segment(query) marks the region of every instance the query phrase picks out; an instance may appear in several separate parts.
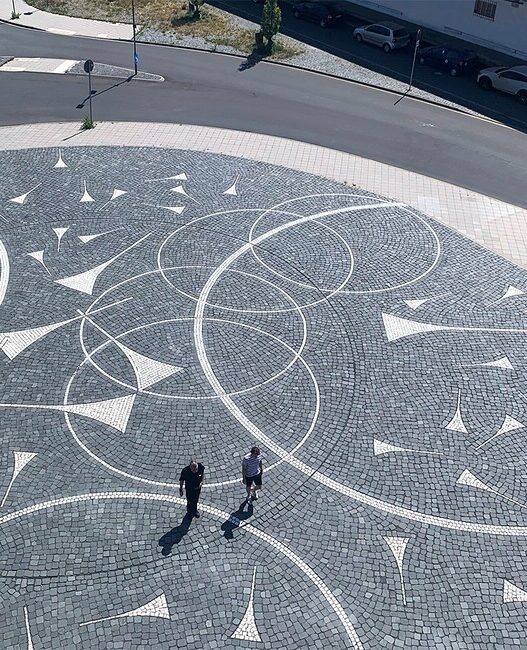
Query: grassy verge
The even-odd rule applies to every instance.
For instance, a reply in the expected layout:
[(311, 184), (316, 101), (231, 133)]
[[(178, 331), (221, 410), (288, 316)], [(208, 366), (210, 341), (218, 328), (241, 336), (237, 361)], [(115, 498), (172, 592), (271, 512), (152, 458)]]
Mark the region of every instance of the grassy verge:
[[(255, 42), (254, 31), (239, 25), (234, 17), (219, 9), (206, 5), (202, 7), (202, 17), (198, 20), (189, 19), (187, 15), (188, 4), (182, 0), (135, 0), (136, 22), (144, 27), (149, 27), (179, 37), (196, 37), (204, 39), (213, 46), (224, 46), (233, 48), (243, 54), (251, 55)], [(31, 0), (31, 4), (40, 9), (59, 14), (116, 22), (131, 23), (130, 0)], [(286, 40), (279, 37), (276, 41), (275, 51), (268, 57), (275, 59), (287, 59), (302, 53), (301, 49), (293, 46)]]

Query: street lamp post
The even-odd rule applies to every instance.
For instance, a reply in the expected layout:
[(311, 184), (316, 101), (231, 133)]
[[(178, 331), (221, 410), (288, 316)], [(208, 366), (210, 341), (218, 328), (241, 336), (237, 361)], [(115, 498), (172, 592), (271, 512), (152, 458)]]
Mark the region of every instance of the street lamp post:
[(15, 2), (15, 0), (12, 0), (12, 18), (15, 19), (15, 17), (18, 17), (18, 15), (16, 11)]
[(133, 47), (134, 69), (134, 74), (137, 75), (138, 71), (138, 60), (136, 42), (136, 32), (135, 11), (134, 0), (131, 0), (132, 12), (133, 39)]

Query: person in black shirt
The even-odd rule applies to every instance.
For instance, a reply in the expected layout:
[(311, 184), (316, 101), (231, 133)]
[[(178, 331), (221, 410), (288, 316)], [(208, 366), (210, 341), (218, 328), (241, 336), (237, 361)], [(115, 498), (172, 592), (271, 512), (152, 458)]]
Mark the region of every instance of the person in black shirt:
[(190, 518), (194, 517), (199, 518), (200, 516), (197, 506), (203, 481), (205, 468), (203, 464), (199, 463), (193, 459), (188, 466), (183, 469), (180, 476), (180, 496), (183, 496), (183, 485), (185, 486), (187, 505), (187, 516)]

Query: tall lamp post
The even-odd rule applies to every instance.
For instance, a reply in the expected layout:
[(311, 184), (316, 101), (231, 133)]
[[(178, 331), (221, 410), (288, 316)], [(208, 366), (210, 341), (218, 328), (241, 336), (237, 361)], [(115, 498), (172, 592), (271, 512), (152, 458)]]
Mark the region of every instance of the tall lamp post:
[(131, 0), (132, 12), (133, 39), (133, 47), (134, 69), (134, 74), (137, 75), (138, 71), (138, 60), (136, 42), (136, 32), (135, 11), (134, 0)]
[(18, 18), (18, 13), (17, 15), (15, 4), (15, 0), (12, 0), (12, 19)]

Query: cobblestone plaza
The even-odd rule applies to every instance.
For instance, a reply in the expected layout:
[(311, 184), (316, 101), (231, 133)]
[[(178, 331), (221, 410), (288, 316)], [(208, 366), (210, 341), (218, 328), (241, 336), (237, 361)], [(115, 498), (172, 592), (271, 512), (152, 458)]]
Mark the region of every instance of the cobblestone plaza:
[[(133, 147), (71, 147), (0, 152), (0, 436), (2, 443), (0, 482), (0, 647), (18, 650), (176, 648), (194, 649), (409, 648), (446, 650), (523, 648), (527, 574), (524, 563), (527, 396), (522, 370), (525, 356), (527, 272), (400, 201), (284, 167), (204, 152)], [(184, 522), (185, 502), (179, 495), (179, 472), (194, 456), (207, 467), (198, 520)], [(265, 457), (264, 490), (255, 506), (245, 506), (240, 474), (241, 457), (255, 443)]]

